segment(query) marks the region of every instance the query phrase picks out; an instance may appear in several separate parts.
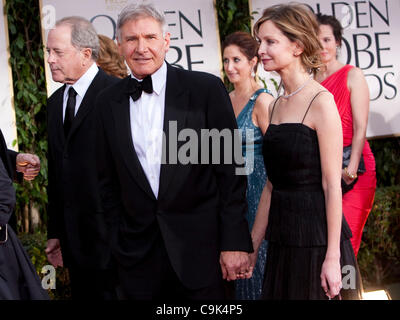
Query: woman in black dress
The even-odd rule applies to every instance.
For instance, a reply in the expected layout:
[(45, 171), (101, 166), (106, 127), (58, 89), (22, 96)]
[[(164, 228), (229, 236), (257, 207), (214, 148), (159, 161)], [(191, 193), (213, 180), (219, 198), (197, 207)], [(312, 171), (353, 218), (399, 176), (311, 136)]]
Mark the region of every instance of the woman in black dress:
[(270, 124), (264, 137), (263, 146), (264, 161), (269, 174), (267, 184), (263, 191), (252, 231), (253, 245), (256, 252), (251, 256), (253, 266), (260, 243), (265, 236), (270, 245), (267, 255), (267, 261), (262, 295), (263, 299), (330, 299), (342, 297), (354, 299), (360, 298), (360, 280), (354, 255), (350, 241), (351, 233), (342, 213), (341, 190), (342, 134), (340, 118), (332, 95), (313, 79), (313, 72), (323, 66), (319, 57), (318, 24), (313, 13), (305, 5), (295, 4), (273, 6), (266, 9), (255, 25), (254, 32), (260, 43), (259, 55), (266, 71), (277, 71), (281, 77), (284, 93), (270, 104)]
[[(15, 204), (15, 191), (10, 177), (2, 160), (7, 158), (7, 154), (0, 149), (0, 300), (45, 300), (49, 299), (47, 292), (42, 288), (40, 280), (26, 252), (13, 230), (8, 224), (11, 215)], [(3, 136), (0, 129), (0, 146), (4, 144)]]

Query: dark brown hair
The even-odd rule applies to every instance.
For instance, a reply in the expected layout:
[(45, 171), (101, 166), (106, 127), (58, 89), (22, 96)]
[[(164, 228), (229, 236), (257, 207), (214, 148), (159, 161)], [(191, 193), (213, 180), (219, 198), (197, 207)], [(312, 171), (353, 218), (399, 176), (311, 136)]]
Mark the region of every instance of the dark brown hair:
[(343, 35), (343, 28), (341, 24), (334, 16), (326, 15), (324, 15), (319, 13), (316, 15), (319, 25), (327, 25), (331, 27), (333, 32), (334, 37), (339, 46), (340, 47), (341, 47)]
[(117, 46), (115, 42), (111, 39), (103, 35), (98, 35), (100, 43), (100, 52), (99, 57), (96, 62), (107, 74), (120, 78), (125, 78), (128, 74), (127, 68), (124, 61), (123, 57), (119, 54)]
[(317, 69), (323, 66), (320, 56), (320, 52), (322, 49), (318, 36), (319, 26), (314, 13), (305, 5), (298, 3), (291, 3), (287, 4), (274, 5), (264, 10), (262, 17), (254, 24), (254, 33), (257, 38), (258, 34), (261, 25), (267, 21), (272, 21), (275, 25), (290, 41), (299, 43), (298, 44), (304, 49), (300, 56), (302, 63), (306, 69), (314, 73), (318, 70)]
[(259, 59), (258, 54), (259, 44), (249, 33), (241, 31), (237, 31), (228, 35), (223, 42), (222, 47), (223, 52), (228, 46), (235, 45), (238, 47), (242, 54), (244, 54), (248, 60), (250, 60), (257, 56), (257, 63), (254, 68), (254, 72), (256, 72)]

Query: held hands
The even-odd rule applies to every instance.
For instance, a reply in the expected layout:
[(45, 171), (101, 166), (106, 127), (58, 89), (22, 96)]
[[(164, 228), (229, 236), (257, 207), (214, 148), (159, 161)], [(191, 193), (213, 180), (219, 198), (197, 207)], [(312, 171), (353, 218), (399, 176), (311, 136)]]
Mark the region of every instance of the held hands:
[(47, 246), (45, 250), (47, 257), (48, 260), (56, 269), (58, 266), (63, 267), (63, 261), (60, 243), (59, 239), (49, 239), (47, 242)]
[(321, 285), (325, 293), (329, 299), (332, 299), (339, 294), (342, 287), (341, 269), (339, 259), (330, 258), (326, 258), (322, 266), (321, 275), (320, 274), (321, 280)]
[(229, 281), (238, 279), (251, 278), (253, 269), (250, 265), (249, 255), (247, 252), (239, 251), (222, 251), (220, 255), (220, 262), (223, 278)]
[(38, 156), (33, 154), (21, 153), (20, 152), (17, 156), (16, 161), (16, 167), (17, 171), (23, 173), (24, 177), (25, 180), (30, 181), (34, 179), (38, 174), (40, 170), (40, 160)]

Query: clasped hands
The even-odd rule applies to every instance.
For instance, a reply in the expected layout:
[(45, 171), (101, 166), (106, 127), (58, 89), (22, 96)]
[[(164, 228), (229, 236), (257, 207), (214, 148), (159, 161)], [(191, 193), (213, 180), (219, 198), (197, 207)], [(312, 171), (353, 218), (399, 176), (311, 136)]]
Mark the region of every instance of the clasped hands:
[(239, 251), (222, 251), (220, 255), (220, 262), (223, 278), (229, 281), (233, 280), (242, 279), (246, 279), (251, 278), (253, 270), (253, 266), (251, 266), (249, 254), (247, 252)]
[(23, 173), (24, 177), (25, 180), (30, 181), (34, 179), (38, 174), (40, 171), (40, 160), (38, 156), (33, 154), (23, 153), (19, 153), (16, 158), (16, 170), (19, 172)]

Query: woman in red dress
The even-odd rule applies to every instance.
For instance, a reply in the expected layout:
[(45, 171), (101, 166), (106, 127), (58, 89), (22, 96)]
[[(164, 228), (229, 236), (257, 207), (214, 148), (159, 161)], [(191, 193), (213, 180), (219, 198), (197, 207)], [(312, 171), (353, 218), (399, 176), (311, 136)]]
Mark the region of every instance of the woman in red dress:
[[(345, 65), (337, 60), (337, 50), (341, 47), (342, 35), (342, 27), (340, 23), (334, 16), (317, 15), (319, 26), (319, 36), (323, 49), (321, 53), (322, 61), (327, 67), (318, 71), (315, 79), (333, 94), (342, 121), (343, 137), (343, 147), (351, 145), (351, 154), (348, 166), (343, 169), (342, 174), (343, 182), (349, 185), (356, 179), (358, 179), (352, 189), (343, 195), (343, 212), (353, 234), (351, 241), (356, 257), (360, 246), (362, 232), (373, 203), (376, 186), (375, 160), (366, 137), (369, 108), (369, 89), (363, 73), (360, 69), (350, 65)], [(362, 156), (365, 164), (365, 172), (361, 174), (356, 172)]]

